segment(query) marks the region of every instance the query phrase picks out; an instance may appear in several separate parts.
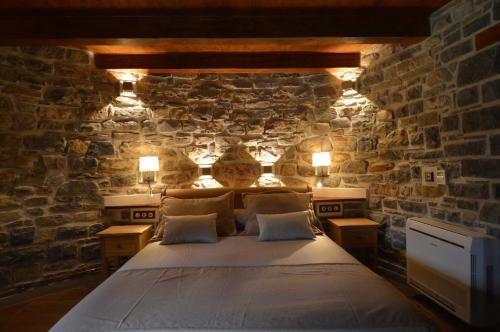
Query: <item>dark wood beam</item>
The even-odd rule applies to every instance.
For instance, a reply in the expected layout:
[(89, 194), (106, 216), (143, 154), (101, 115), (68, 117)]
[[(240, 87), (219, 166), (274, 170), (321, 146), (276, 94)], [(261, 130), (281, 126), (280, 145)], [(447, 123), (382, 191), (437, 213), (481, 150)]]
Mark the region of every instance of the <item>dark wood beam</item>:
[(500, 41), (500, 23), (497, 23), (497, 24), (477, 34), (475, 37), (476, 50), (480, 50)]
[(72, 12), (74, 11), (0, 12), (0, 44), (11, 45), (26, 43), (39, 44), (57, 40), (62, 46), (77, 41), (92, 45), (106, 44), (111, 45), (126, 45), (145, 39), (172, 38), (308, 38), (331, 37), (345, 38), (358, 43), (378, 43), (381, 39), (388, 43), (393, 38), (400, 42), (402, 38), (419, 39), (429, 35), (428, 9), (395, 8), (347, 8), (335, 9), (309, 8), (241, 10), (216, 9), (206, 10), (160, 10), (156, 11), (126, 10), (99, 10)]
[(159, 70), (198, 70), (217, 69), (248, 70), (271, 69), (277, 70), (284, 69), (318, 69), (360, 67), (360, 53), (318, 53), (304, 52), (300, 53), (290, 52), (248, 53), (216, 52), (197, 52), (195, 53), (138, 54), (95, 54), (94, 60), (97, 68), (104, 69), (136, 69)]

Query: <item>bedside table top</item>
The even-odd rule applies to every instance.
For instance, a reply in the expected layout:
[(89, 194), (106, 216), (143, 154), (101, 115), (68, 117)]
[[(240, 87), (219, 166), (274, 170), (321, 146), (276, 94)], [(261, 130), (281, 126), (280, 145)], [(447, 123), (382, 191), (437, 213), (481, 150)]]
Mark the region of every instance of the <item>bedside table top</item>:
[(376, 228), (380, 226), (380, 224), (376, 222), (366, 218), (341, 218), (337, 219), (328, 219), (329, 222), (338, 227), (344, 228), (357, 227), (371, 227)]
[(113, 226), (109, 227), (102, 231), (96, 234), (98, 236), (115, 236), (126, 235), (141, 234), (148, 230), (153, 226), (151, 225), (122, 225), (118, 226)]

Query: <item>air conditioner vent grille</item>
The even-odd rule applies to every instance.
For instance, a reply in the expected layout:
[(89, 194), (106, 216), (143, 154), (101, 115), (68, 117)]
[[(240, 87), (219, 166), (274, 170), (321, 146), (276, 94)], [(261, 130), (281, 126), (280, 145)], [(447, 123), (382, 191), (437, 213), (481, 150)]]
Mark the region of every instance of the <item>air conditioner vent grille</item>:
[(423, 285), (416, 281), (410, 278), (409, 283), (409, 284), (413, 286), (429, 296), (450, 310), (454, 312), (456, 312), (456, 307), (454, 304), (440, 296), (440, 295)]
[(471, 255), (471, 286), (473, 289), (477, 289), (477, 272), (476, 261), (476, 257), (475, 255)]

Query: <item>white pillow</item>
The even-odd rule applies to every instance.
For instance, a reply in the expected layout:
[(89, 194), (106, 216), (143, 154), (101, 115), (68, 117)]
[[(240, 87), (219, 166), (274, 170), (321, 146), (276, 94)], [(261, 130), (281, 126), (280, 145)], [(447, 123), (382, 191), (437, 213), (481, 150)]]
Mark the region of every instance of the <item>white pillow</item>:
[(259, 229), (256, 217), (257, 214), (278, 214), (303, 211), (308, 210), (311, 202), (312, 194), (310, 193), (302, 193), (288, 192), (286, 193), (248, 194), (243, 197), (243, 201), (245, 208), (246, 218), (245, 229), (244, 233), (247, 235), (259, 235)]
[(161, 244), (192, 243), (213, 243), (217, 242), (217, 236), (216, 225), (217, 213), (211, 213), (213, 214), (201, 215), (169, 216), (163, 216), (164, 228), (163, 238)]
[(260, 232), (258, 239), (260, 241), (293, 240), (300, 239), (311, 239), (316, 238), (310, 223), (309, 214), (308, 210), (307, 211), (294, 212), (279, 214), (257, 214), (257, 219)]

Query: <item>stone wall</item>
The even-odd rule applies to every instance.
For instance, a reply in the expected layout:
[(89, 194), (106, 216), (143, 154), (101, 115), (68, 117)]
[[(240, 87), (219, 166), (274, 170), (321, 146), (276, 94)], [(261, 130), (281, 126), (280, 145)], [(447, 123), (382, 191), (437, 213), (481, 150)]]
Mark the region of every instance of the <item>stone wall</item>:
[[(340, 80), (328, 73), (292, 75), (168, 75), (139, 77), (135, 96), (119, 96), (119, 80), (111, 74), (93, 69), (91, 55), (83, 51), (54, 47), (13, 47), (0, 49), (0, 285), (3, 293), (26, 286), (98, 268), (99, 247), (95, 234), (107, 224), (102, 212), (103, 195), (147, 192), (146, 185), (138, 183), (138, 158), (145, 155), (158, 155), (160, 160), (159, 180), (153, 187), (157, 192), (164, 188), (183, 188), (204, 186), (198, 177), (198, 164), (211, 160), (215, 179), (222, 185), (229, 186), (314, 184), (314, 171), (311, 165), (311, 152), (336, 149), (332, 177), (324, 184), (332, 186), (355, 185), (366, 171), (366, 163), (354, 160), (357, 142), (354, 135), (342, 136), (348, 132), (359, 130), (365, 113), (374, 112), (363, 97), (352, 91), (342, 93)], [(276, 179), (260, 181), (260, 161), (276, 161)], [(363, 214), (363, 205), (353, 203), (346, 206), (346, 213), (353, 216)]]
[[(213, 174), (219, 185), (230, 186), (316, 184), (310, 154), (317, 151), (332, 151), (331, 175), (322, 182), (325, 187), (368, 187), (370, 216), (384, 224), (382, 267), (404, 273), (404, 260), (398, 253), (405, 249), (404, 227), (407, 216), (425, 215), (499, 235), (500, 163), (499, 59), (500, 47), (496, 45), (479, 52), (475, 51), (473, 35), (499, 20), (499, 3), (490, 1), (459, 1), (432, 15), (433, 35), (421, 43), (408, 47), (385, 45), (363, 55), (365, 70), (354, 89), (328, 73), (303, 74), (215, 75), (164, 75), (139, 77), (135, 95), (119, 96), (119, 80), (108, 72), (94, 70), (90, 54), (78, 50), (55, 47), (0, 48), (0, 294), (25, 286), (98, 268), (99, 247), (95, 234), (108, 223), (102, 213), (102, 199), (104, 195), (148, 192), (146, 185), (138, 183), (138, 160), (141, 155), (158, 155), (160, 160), (159, 180), (153, 189), (200, 187), (206, 185), (198, 177), (198, 164), (213, 163)], [(437, 165), (447, 171), (449, 184), (435, 188), (421, 187), (420, 170), (424, 165)], [(261, 162), (274, 161), (276, 178), (259, 179)], [(360, 216), (365, 213), (363, 203), (346, 203), (345, 216)]]
[[(371, 144), (373, 156), (366, 159), (372, 167), (370, 174), (381, 176), (379, 181), (374, 178), (370, 186), (370, 216), (385, 224), (386, 267), (404, 273), (404, 259), (399, 258), (398, 252), (405, 249), (405, 221), (408, 216), (427, 216), (482, 231), (500, 237), (500, 47), (499, 43), (476, 52), (474, 36), (479, 32), (497, 23), (500, 19), (500, 1), (453, 1), (431, 16), (432, 36), (418, 44), (407, 47), (385, 45), (364, 53), (363, 60), (367, 68), (358, 81), (358, 90), (382, 109), (372, 122), (373, 127), (364, 134), (376, 140)], [(423, 187), (421, 180), (421, 167), (436, 165), (447, 172), (448, 184), (435, 187)], [(380, 123), (379, 119), (386, 119), (391, 132), (377, 138), (373, 135)]]

